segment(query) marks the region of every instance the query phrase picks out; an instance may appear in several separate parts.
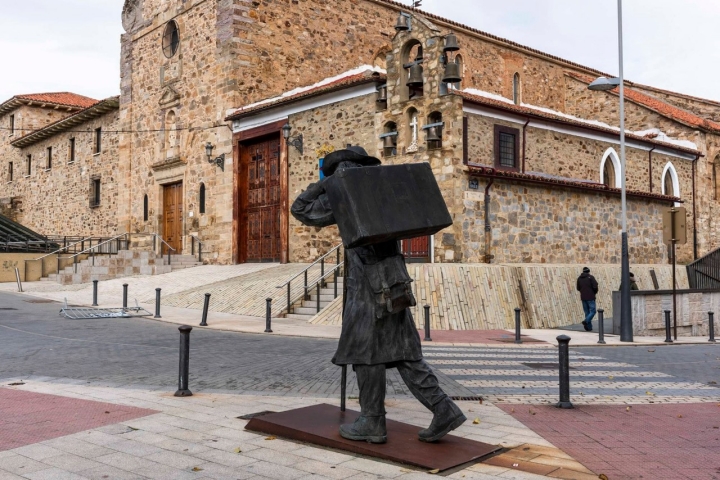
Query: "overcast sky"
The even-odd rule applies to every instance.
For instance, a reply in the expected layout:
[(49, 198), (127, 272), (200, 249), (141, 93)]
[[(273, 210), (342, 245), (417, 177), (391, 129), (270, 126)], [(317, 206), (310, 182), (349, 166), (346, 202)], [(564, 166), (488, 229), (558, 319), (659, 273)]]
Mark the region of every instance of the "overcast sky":
[[(0, 102), (16, 94), (55, 91), (70, 91), (100, 99), (119, 93), (119, 38), (122, 32), (120, 16), (124, 0), (0, 0)], [(720, 28), (720, 0), (624, 0), (625, 77), (634, 81), (720, 101)], [(617, 0), (516, 0), (505, 2), (494, 0), (423, 0), (422, 9), (560, 57), (613, 74), (617, 74)], [(409, 5), (412, 0), (400, 0)]]

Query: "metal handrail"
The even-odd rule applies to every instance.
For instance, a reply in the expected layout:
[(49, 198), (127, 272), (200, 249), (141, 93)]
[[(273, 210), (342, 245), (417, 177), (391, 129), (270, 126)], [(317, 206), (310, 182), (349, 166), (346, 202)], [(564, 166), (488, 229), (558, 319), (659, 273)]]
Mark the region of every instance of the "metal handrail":
[(192, 235), (188, 235), (191, 239), (191, 253), (194, 257), (195, 253), (195, 244), (197, 241), (198, 245), (198, 261), (202, 263), (202, 248), (203, 244), (196, 236)]
[(118, 235), (107, 240), (103, 242), (99, 243), (94, 246), (89, 247), (89, 248), (82, 251), (66, 258), (74, 258), (85, 253), (93, 251), (97, 248), (101, 246), (117, 240), (121, 238), (121, 237), (125, 237), (130, 235), (130, 233), (124, 233), (119, 235)]
[(311, 268), (316, 265), (330, 255), (338, 250), (344, 244), (340, 243), (324, 255), (311, 264), (304, 270), (292, 277), (286, 282), (282, 285), (276, 286), (276, 288), (281, 288), (285, 287), (285, 285), (301, 275), (307, 272)]
[[(334, 299), (338, 298), (338, 277), (339, 269), (344, 265), (339, 263), (338, 264), (319, 278), (308, 290), (317, 289), (316, 296), (316, 313), (319, 313), (321, 309), (320, 306), (320, 290), (325, 284), (325, 278), (331, 274), (334, 274)], [(288, 311), (289, 314), (289, 308)]]
[[(335, 272), (335, 294), (337, 297), (337, 271), (342, 264), (340, 262), (340, 250), (342, 243), (336, 246), (307, 267), (302, 271), (292, 277), (283, 284), (275, 287), (279, 289), (287, 288), (286, 301), (287, 299), (286, 311), (289, 315), (293, 301), (300, 297), (297, 295), (293, 299), (292, 290), (292, 281), (303, 275), (304, 279), (304, 284), (302, 288), (302, 298), (306, 300), (310, 298), (308, 293), (310, 288), (317, 286), (321, 287), (325, 285), (325, 279), (330, 273)], [(308, 273), (310, 269), (320, 263), (320, 272), (319, 276), (312, 287), (308, 284)], [(336, 254), (336, 259), (335, 266), (325, 274), (325, 259), (333, 254)]]
[(34, 261), (41, 260), (49, 256), (59, 253), (64, 250), (71, 247), (84, 242), (89, 239), (93, 238), (91, 235), (90, 237), (86, 237), (81, 240), (61, 248), (45, 255), (35, 259), (31, 259), (28, 261)]
[(170, 250), (171, 250), (176, 253), (176, 249), (172, 247), (169, 243), (164, 240), (163, 237), (156, 233), (153, 234), (153, 249), (155, 250), (156, 246), (155, 244), (155, 240), (159, 238), (163, 245), (164, 243), (168, 248), (167, 257), (168, 261), (168, 265), (171, 265), (171, 255)]

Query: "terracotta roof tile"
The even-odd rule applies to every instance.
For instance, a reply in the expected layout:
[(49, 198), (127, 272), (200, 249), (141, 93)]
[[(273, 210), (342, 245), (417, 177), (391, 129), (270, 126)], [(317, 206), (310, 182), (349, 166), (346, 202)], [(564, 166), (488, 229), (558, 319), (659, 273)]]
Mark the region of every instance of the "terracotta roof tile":
[[(522, 115), (551, 120), (558, 123), (568, 124), (590, 130), (599, 131), (619, 136), (619, 130), (603, 127), (599, 125), (595, 125), (578, 120), (574, 120), (563, 116), (536, 109), (504, 102), (499, 100), (469, 93), (464, 91), (455, 91), (454, 93), (473, 103), (484, 105), (504, 110)], [(651, 138), (630, 133), (626, 133), (627, 138), (658, 145), (674, 150), (693, 154), (696, 155), (702, 153), (697, 150), (681, 146), (666, 142), (655, 140)]]
[[(720, 133), (720, 123), (705, 119), (695, 114), (672, 105), (656, 98), (629, 88), (626, 85), (624, 94), (627, 99), (686, 125), (704, 130)], [(591, 83), (594, 79), (585, 75), (580, 74), (573, 72), (564, 72), (569, 76), (587, 84)], [(609, 91), (615, 94), (619, 94), (619, 88), (617, 88)]]
[(386, 80), (386, 75), (378, 72), (368, 70), (361, 73), (344, 77), (329, 83), (303, 91), (294, 95), (280, 97), (238, 109), (224, 120), (233, 120), (241, 118), (269, 109), (311, 97), (343, 89), (348, 87), (375, 82), (382, 82)]
[(98, 103), (98, 100), (84, 96), (68, 92), (57, 92), (53, 93), (48, 93), (30, 94), (16, 95), (15, 98), (36, 102), (50, 103), (53, 104), (81, 108), (86, 108)]

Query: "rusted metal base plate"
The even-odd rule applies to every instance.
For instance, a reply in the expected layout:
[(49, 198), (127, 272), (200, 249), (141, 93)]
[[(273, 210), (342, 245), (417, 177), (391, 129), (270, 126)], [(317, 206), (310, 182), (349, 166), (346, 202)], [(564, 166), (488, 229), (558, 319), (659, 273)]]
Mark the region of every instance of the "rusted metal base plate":
[(388, 440), (386, 444), (374, 444), (344, 439), (339, 434), (340, 424), (351, 423), (359, 416), (359, 412), (348, 410), (342, 413), (338, 407), (325, 404), (312, 406), (278, 413), (273, 413), (251, 419), (246, 429), (317, 445), (355, 453), (431, 470), (446, 470), (476, 460), (500, 450), (501, 447), (449, 435), (435, 443), (420, 442), (417, 435), (420, 427), (387, 419)]

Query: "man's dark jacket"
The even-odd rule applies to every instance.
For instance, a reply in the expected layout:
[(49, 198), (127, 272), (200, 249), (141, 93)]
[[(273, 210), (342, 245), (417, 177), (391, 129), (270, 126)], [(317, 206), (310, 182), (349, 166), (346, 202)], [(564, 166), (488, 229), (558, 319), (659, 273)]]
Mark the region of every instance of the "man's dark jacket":
[(589, 273), (583, 272), (577, 280), (577, 289), (580, 293), (582, 301), (596, 300), (596, 295), (598, 291), (598, 284), (595, 278), (591, 275)]

